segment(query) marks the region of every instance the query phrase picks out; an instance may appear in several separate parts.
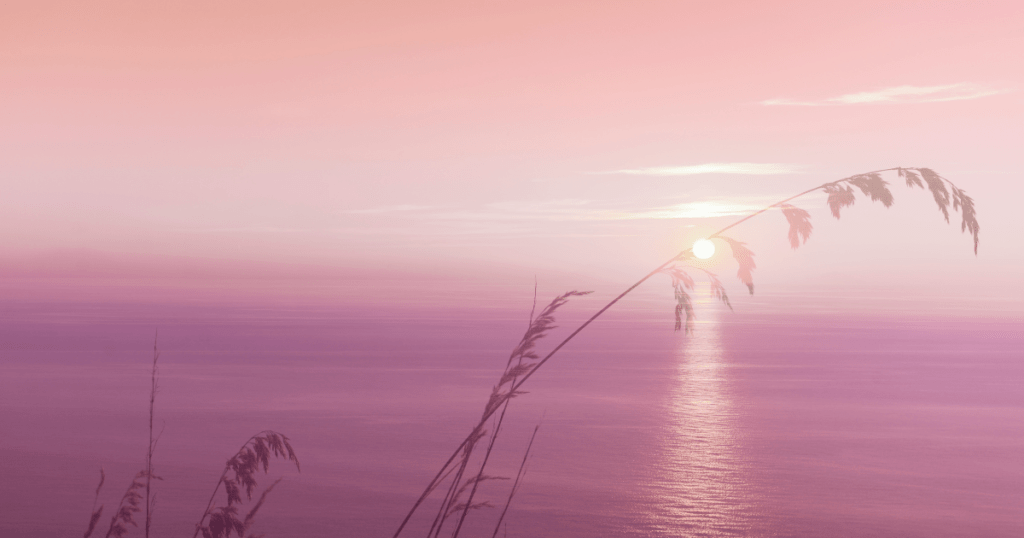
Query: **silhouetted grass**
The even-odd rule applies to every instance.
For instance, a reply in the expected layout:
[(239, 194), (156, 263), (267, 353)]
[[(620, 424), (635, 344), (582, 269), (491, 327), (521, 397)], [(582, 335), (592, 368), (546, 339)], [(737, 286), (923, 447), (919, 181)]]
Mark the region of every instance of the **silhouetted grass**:
[[(238, 519), (238, 508), (242, 501), (241, 494), (244, 489), (247, 500), (251, 500), (253, 492), (257, 487), (256, 476), (261, 467), (265, 474), (269, 469), (269, 461), (272, 456), (284, 458), (293, 462), (300, 471), (299, 462), (286, 436), (270, 430), (266, 430), (253, 436), (229, 459), (221, 476), (216, 485), (205, 510), (196, 526), (194, 538), (201, 532), (205, 538), (228, 538), (233, 531), (240, 538), (250, 529), (254, 517), (277, 482), (268, 487), (261, 495), (258, 501), (244, 519)], [(216, 506), (216, 495), (223, 484), (226, 502), (223, 506)], [(208, 518), (208, 524), (203, 525)]]
[(496, 538), (497, 534), (500, 529), (502, 523), (515, 494), (518, 490), (522, 479), (526, 473), (526, 464), (534, 441), (540, 425), (536, 425), (534, 429), (516, 476), (501, 514), (495, 526), (492, 538)]
[(146, 461), (145, 508), (145, 537), (149, 538), (151, 526), (152, 516), (155, 500), (155, 496), (151, 497), (151, 482), (154, 477), (153, 472), (153, 455), (157, 441), (154, 437), (153, 432), (153, 426), (155, 406), (155, 397), (157, 390), (157, 362), (159, 358), (159, 353), (157, 345), (157, 335), (155, 335), (154, 341), (152, 370), (151, 371), (151, 386), (149, 412), (149, 438)]
[[(570, 291), (555, 298), (534, 319), (532, 311), (528, 329), (510, 355), (506, 367), (492, 391), (479, 421), (426, 488), (407, 515), (395, 535), (401, 532), (415, 511), (438, 486), (455, 471), (428, 534), (429, 538), (438, 536), (449, 517), (458, 513), (459, 519), (452, 536), (457, 537), (470, 510), (489, 507), (489, 502), (473, 503), (480, 482), (488, 480), (508, 478), (488, 476), (484, 472), (502, 424), (510, 400), (523, 393), (517, 387), (551, 356), (541, 359), (535, 350), (536, 344), (556, 327), (554, 313), (572, 297), (586, 295), (592, 292)], [(499, 408), (503, 410), (493, 426), (490, 439), (478, 471), (468, 479), (463, 478), (477, 443), (486, 435), (485, 424)], [(461, 496), (468, 491), (468, 498), (461, 502)]]
[(105, 474), (102, 468), (100, 470), (101, 478), (95, 492), (92, 512), (88, 526), (83, 538), (89, 538), (95, 529), (98, 522), (102, 515), (103, 506), (96, 507), (101, 489), (105, 481)]
[[(656, 274), (665, 273), (671, 278), (677, 304), (675, 310), (675, 329), (692, 332), (695, 313), (689, 291), (694, 290), (694, 279), (686, 272), (686, 268), (699, 270), (706, 274), (713, 295), (732, 308), (724, 286), (715, 274), (691, 264), (694, 258), (692, 249), (686, 249), (653, 270), (608, 303), (583, 323), (541, 359), (534, 350), (536, 342), (554, 327), (554, 312), (571, 297), (589, 292), (569, 292), (558, 297), (550, 303), (536, 320), (531, 319), (530, 327), (510, 358), (505, 370), (490, 395), (481, 418), (441, 468), (412, 506), (393, 536), (397, 538), (405, 528), (413, 515), (431, 493), (445, 480), (455, 472), (427, 538), (437, 538), (446, 519), (455, 511), (460, 512), (460, 519), (452, 534), (456, 538), (470, 510), (488, 505), (484, 503), (473, 504), (474, 495), (480, 482), (488, 478), (483, 473), (511, 399), (524, 393), (520, 388), (545, 363), (578, 334), (624, 297)], [(817, 186), (764, 208), (734, 222), (709, 236), (709, 240), (720, 240), (729, 245), (731, 253), (738, 265), (737, 278), (754, 294), (753, 271), (756, 267), (753, 251), (742, 242), (721, 234), (740, 224), (772, 209), (780, 209), (789, 224), (788, 239), (794, 249), (807, 242), (813, 229), (809, 212), (788, 203), (820, 189), (827, 194), (826, 203), (834, 217), (839, 219), (842, 208), (854, 206), (857, 196), (854, 187), (872, 201), (881, 203), (887, 208), (893, 205), (894, 197), (881, 173), (896, 171), (898, 176), (905, 179), (907, 187), (928, 188), (945, 219), (949, 223), (950, 209), (962, 213), (961, 230), (972, 235), (975, 255), (978, 247), (980, 230), (972, 198), (950, 181), (928, 168), (907, 168), (897, 167), (854, 175)], [(484, 425), (500, 408), (501, 413), (496, 420), (489, 443), (478, 472), (467, 481), (462, 478), (475, 446), (485, 434)], [(459, 503), (460, 493), (470, 489), (468, 500)], [(520, 483), (518, 477), (513, 493)]]
[[(136, 474), (120, 501), (104, 538), (123, 538), (127, 533), (130, 526), (139, 527), (133, 516), (144, 509), (139, 506), (144, 502), (145, 509), (144, 531), (147, 538), (151, 528), (152, 514), (156, 496), (151, 496), (151, 483), (154, 478), (162, 480), (153, 474), (152, 460), (157, 440), (153, 434), (153, 425), (155, 405), (155, 397), (157, 390), (157, 364), (159, 353), (155, 338), (151, 375), (151, 385), (149, 415), (149, 440), (146, 457), (146, 468)], [(92, 514), (84, 538), (89, 538), (94, 531), (103, 511), (103, 504), (99, 508), (95, 507), (105, 480), (105, 474), (101, 468), (101, 478), (95, 494)]]
[[(446, 481), (445, 493), (428, 533), (428, 538), (438, 538), (446, 525), (455, 520), (450, 536), (457, 538), (471, 510), (493, 506), (488, 502), (475, 500), (480, 484), (487, 481), (509, 479), (485, 473), (512, 399), (525, 393), (521, 387), (566, 344), (624, 297), (656, 274), (662, 273), (670, 276), (676, 301), (674, 329), (692, 333), (695, 313), (691, 295), (695, 282), (686, 269), (695, 269), (704, 273), (710, 286), (711, 294), (732, 308), (725, 287), (715, 274), (694, 265), (692, 249), (686, 249), (656, 268), (606, 304), (542, 357), (536, 350), (538, 342), (555, 328), (555, 313), (573, 297), (585, 295), (591, 292), (571, 291), (555, 297), (535, 318), (532, 311), (526, 332), (511, 353), (505, 368), (491, 392), (479, 420), (433, 478), (413, 505), (394, 534), (397, 538), (426, 499)], [(772, 209), (779, 209), (789, 224), (788, 239), (792, 248), (797, 248), (809, 239), (813, 230), (810, 213), (788, 203), (802, 196), (820, 190), (827, 194), (826, 204), (835, 218), (840, 219), (842, 210), (856, 204), (858, 190), (867, 198), (888, 208), (894, 203), (894, 197), (881, 173), (895, 171), (909, 186), (929, 190), (945, 220), (949, 223), (951, 211), (961, 213), (961, 231), (971, 233), (975, 255), (978, 248), (980, 230), (973, 199), (949, 180), (927, 168), (891, 168), (856, 175), (820, 185), (774, 204), (736, 221), (707, 238), (727, 243), (738, 266), (737, 277), (753, 295), (754, 252), (744, 243), (722, 234), (740, 224)], [(279, 480), (264, 489), (244, 517), (239, 516), (244, 493), (246, 501), (251, 501), (257, 486), (256, 476), (261, 468), (267, 474), (271, 457), (292, 461), (300, 471), (299, 462), (287, 436), (274, 431), (266, 430), (250, 437), (228, 461), (195, 528), (193, 538), (202, 533), (205, 538), (249, 538), (254, 518)], [(149, 409), (149, 440), (144, 469), (136, 474), (121, 499), (108, 527), (106, 538), (123, 538), (131, 526), (139, 526), (133, 516), (145, 509), (145, 537), (149, 536), (156, 497), (152, 489), (152, 479), (161, 479), (154, 474), (153, 457), (159, 436), (154, 436), (155, 397), (158, 387), (158, 349), (154, 341)], [(527, 460), (537, 432), (536, 427), (494, 530), (496, 535), (525, 474)], [(103, 505), (95, 508), (106, 476), (101, 468), (101, 477), (94, 499), (93, 508), (84, 538), (90, 538), (102, 517)], [(478, 467), (470, 472), (471, 462), (480, 442), (490, 433)], [(217, 497), (223, 485), (224, 502), (218, 505)], [(493, 419), (489, 432), (485, 426)]]
[[(270, 457), (279, 457), (293, 462), (299, 470), (299, 462), (287, 436), (277, 432), (265, 430), (249, 438), (235, 454), (228, 460), (200, 519), (196, 526), (194, 538), (201, 532), (205, 538), (228, 538), (234, 533), (240, 538), (255, 538), (253, 534), (245, 535), (251, 530), (256, 515), (265, 502), (268, 495), (281, 480), (279, 479), (263, 490), (258, 499), (241, 520), (238, 516), (243, 490), (247, 501), (251, 501), (257, 485), (256, 476), (260, 468), (265, 473), (269, 471)], [(154, 436), (155, 397), (158, 389), (157, 363), (160, 355), (154, 340), (149, 409), (149, 440), (146, 457), (146, 468), (137, 473), (122, 497), (104, 538), (122, 538), (128, 534), (129, 526), (139, 527), (134, 515), (145, 509), (144, 531), (147, 538), (150, 532), (156, 497), (152, 490), (152, 479), (163, 480), (153, 473), (153, 457), (159, 436)], [(83, 538), (90, 538), (102, 516), (103, 506), (96, 507), (106, 475), (101, 468), (101, 478), (95, 492), (93, 507), (88, 526)], [(217, 506), (216, 499), (222, 485), (224, 490), (225, 502), (223, 506)]]
[(134, 518), (134, 514), (141, 511), (139, 504), (144, 498), (141, 492), (145, 490), (146, 483), (142, 480), (149, 477), (145, 469), (137, 473), (122, 497), (117, 510), (112, 518), (108, 531), (105, 536), (107, 538), (122, 538), (128, 533), (128, 525), (137, 527), (138, 525)]

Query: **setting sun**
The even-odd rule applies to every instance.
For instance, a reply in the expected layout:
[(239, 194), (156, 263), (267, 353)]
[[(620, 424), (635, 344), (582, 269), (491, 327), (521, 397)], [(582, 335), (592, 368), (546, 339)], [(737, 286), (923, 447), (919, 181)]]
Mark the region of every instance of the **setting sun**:
[(692, 251), (696, 257), (702, 259), (709, 259), (715, 252), (715, 246), (712, 241), (705, 239), (699, 239), (693, 244)]

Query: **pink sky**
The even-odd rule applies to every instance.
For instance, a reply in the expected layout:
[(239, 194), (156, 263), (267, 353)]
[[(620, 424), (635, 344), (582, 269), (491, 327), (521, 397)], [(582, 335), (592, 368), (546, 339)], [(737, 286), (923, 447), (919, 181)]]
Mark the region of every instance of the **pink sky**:
[[(975, 197), (983, 230), (977, 259), (957, 220), (946, 226), (926, 192), (908, 190), (892, 176), (897, 204), (886, 212), (862, 200), (836, 223), (818, 196), (797, 204), (812, 211), (816, 230), (807, 246), (792, 253), (781, 214), (765, 215), (731, 235), (750, 244), (759, 257), (755, 280), (782, 288), (799, 283), (875, 282), (923, 289), (963, 289), (1022, 300), (1019, 200), (1024, 199), (1019, 156), (1023, 132), (1024, 5), (1019, 2), (278, 2), (233, 2), (5, 2), (0, 11), (0, 267), (20, 276), (45, 266), (60, 274), (63, 260), (99, 257), (129, 272), (166, 256), (239, 266), (273, 261), (354, 268), (515, 266), (528, 275), (549, 270), (626, 279), (642, 274), (734, 214), (854, 173), (896, 166), (933, 167)], [(722, 260), (719, 271), (739, 291), (732, 266)]]

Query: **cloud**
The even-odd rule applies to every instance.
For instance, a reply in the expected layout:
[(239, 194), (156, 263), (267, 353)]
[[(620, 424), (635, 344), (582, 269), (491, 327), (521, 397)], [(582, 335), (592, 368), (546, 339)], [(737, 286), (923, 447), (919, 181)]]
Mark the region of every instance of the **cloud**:
[(391, 232), (399, 228), (406, 233), (433, 233), (467, 235), (506, 233), (531, 233), (540, 229), (551, 230), (549, 223), (636, 221), (663, 219), (704, 219), (747, 215), (777, 201), (776, 197), (748, 196), (723, 199), (700, 200), (664, 205), (648, 204), (615, 200), (559, 199), (506, 201), (490, 203), (474, 207), (458, 208), (454, 207), (392, 206), (346, 212), (362, 214), (388, 214), (391, 219)]
[(760, 210), (773, 202), (766, 202), (758, 200), (741, 202), (733, 201), (706, 201), (685, 203), (624, 214), (617, 218), (621, 220), (648, 219), (671, 219), (686, 218), (697, 219), (744, 215)]
[(757, 197), (741, 199), (696, 201), (671, 205), (640, 208), (629, 208), (579, 199), (532, 202), (506, 202), (489, 204), (481, 210), (444, 212), (429, 215), (430, 218), (442, 220), (491, 221), (605, 221), (691, 218), (698, 219), (743, 215), (762, 209), (777, 199)]
[(707, 163), (696, 165), (657, 167), (635, 169), (625, 169), (599, 173), (606, 174), (620, 174), (662, 176), (680, 176), (704, 174), (731, 174), (754, 175), (775, 175), (801, 173), (808, 166), (794, 164), (772, 163)]
[(975, 99), (1003, 93), (1007, 90), (994, 89), (971, 83), (958, 83), (949, 85), (929, 86), (914, 86), (906, 85), (865, 92), (847, 94), (814, 101), (801, 101), (785, 98), (768, 99), (759, 103), (766, 106), (828, 106), (885, 103), (915, 103), (938, 102)]

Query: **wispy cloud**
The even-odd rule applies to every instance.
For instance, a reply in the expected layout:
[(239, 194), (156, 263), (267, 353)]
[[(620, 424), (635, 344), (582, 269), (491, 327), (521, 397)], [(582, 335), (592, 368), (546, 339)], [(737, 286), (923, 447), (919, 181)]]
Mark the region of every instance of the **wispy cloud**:
[[(494, 202), (474, 207), (389, 206), (369, 209), (348, 211), (349, 214), (388, 214), (390, 226), (385, 231), (367, 227), (367, 233), (390, 233), (479, 235), (513, 233), (532, 233), (541, 229), (550, 231), (557, 228), (549, 228), (554, 223), (592, 223), (622, 221), (638, 221), (662, 219), (704, 219), (746, 215), (778, 200), (773, 196), (746, 196), (663, 204), (653, 204), (643, 201), (568, 199), (526, 200)], [(342, 233), (351, 233), (358, 230), (344, 229)]]
[(694, 165), (655, 167), (635, 169), (624, 169), (606, 172), (598, 172), (602, 174), (621, 174), (659, 176), (681, 176), (705, 174), (730, 174), (753, 175), (775, 175), (801, 173), (808, 166), (804, 165), (777, 163), (752, 163), (738, 162), (736, 163), (710, 163)]
[(906, 85), (865, 92), (853, 93), (818, 100), (804, 101), (785, 98), (768, 99), (759, 103), (768, 106), (826, 106), (889, 103), (921, 103), (966, 100), (981, 98), (1002, 93), (1006, 91), (987, 87), (972, 83), (957, 83), (948, 85), (928, 86), (914, 86)]
[(601, 203), (575, 199), (571, 200), (555, 200), (535, 202), (508, 202), (489, 204), (482, 210), (453, 211), (430, 214), (430, 218), (445, 220), (490, 221), (599, 221), (698, 218), (712, 218), (746, 214), (760, 209), (777, 200), (773, 198), (755, 198), (696, 201), (665, 206), (643, 207), (624, 207), (618, 204)]
[(673, 219), (686, 218), (697, 219), (744, 215), (762, 209), (772, 202), (756, 201), (707, 201), (684, 203), (671, 206), (650, 209), (624, 214), (618, 219)]

